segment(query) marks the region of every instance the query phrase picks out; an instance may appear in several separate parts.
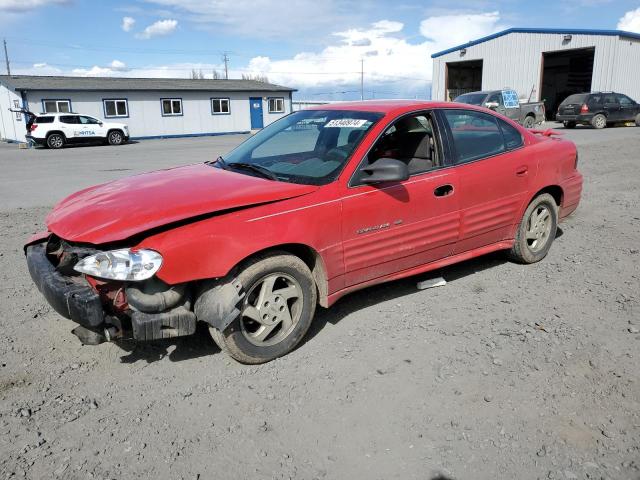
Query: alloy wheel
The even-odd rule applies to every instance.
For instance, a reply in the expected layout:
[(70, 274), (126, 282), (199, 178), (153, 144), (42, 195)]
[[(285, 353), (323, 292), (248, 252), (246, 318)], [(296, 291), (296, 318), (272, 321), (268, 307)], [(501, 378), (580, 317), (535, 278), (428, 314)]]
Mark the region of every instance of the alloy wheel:
[(533, 210), (527, 224), (526, 237), (528, 248), (533, 252), (538, 252), (544, 248), (550, 236), (552, 225), (552, 220), (550, 210), (544, 205), (540, 205)]

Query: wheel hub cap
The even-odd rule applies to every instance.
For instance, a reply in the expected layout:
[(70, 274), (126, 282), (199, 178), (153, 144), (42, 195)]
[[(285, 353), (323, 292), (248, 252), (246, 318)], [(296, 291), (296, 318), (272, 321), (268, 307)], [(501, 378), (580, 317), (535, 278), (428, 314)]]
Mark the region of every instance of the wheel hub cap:
[(543, 205), (541, 205), (533, 210), (529, 219), (526, 235), (527, 245), (531, 251), (536, 252), (543, 249), (547, 242), (551, 232), (552, 223), (551, 214), (548, 208)]
[(284, 273), (278, 273), (265, 276), (253, 285), (249, 290), (246, 297), (240, 323), (242, 333), (249, 342), (259, 346), (266, 346), (278, 343), (286, 338), (291, 332), (300, 319), (302, 307), (302, 291), (300, 286), (294, 278)]

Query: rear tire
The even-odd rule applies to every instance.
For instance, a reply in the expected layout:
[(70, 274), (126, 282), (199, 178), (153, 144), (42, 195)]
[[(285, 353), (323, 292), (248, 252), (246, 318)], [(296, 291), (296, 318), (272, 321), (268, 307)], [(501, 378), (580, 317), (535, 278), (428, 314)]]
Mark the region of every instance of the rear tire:
[(595, 114), (591, 121), (592, 126), (596, 129), (604, 129), (607, 125), (607, 118), (602, 114)]
[(247, 364), (257, 364), (264, 363), (289, 353), (298, 345), (308, 330), (314, 317), (317, 300), (317, 289), (310, 270), (306, 264), (299, 258), (283, 252), (275, 252), (268, 255), (256, 257), (243, 268), (237, 277), (246, 293), (240, 308), (242, 312), (223, 333), (212, 326), (210, 330), (212, 338), (223, 351), (239, 362)]
[(564, 123), (564, 128), (568, 129), (572, 129), (576, 127), (576, 122), (566, 121)]
[(111, 145), (121, 145), (124, 141), (124, 133), (118, 130), (113, 130), (108, 133), (107, 140), (110, 146)]
[(519, 263), (529, 264), (537, 262), (543, 259), (547, 254), (555, 237), (557, 228), (558, 208), (554, 198), (549, 194), (544, 193), (538, 196), (530, 203), (525, 212), (516, 233), (514, 245), (509, 253), (510, 258)]
[(523, 127), (529, 129), (533, 128), (535, 125), (535, 119), (534, 117), (529, 115), (530, 116), (525, 117), (524, 121), (523, 122)]
[(59, 149), (63, 147), (65, 143), (64, 135), (56, 133), (52, 133), (47, 137), (46, 142), (47, 147), (51, 149)]

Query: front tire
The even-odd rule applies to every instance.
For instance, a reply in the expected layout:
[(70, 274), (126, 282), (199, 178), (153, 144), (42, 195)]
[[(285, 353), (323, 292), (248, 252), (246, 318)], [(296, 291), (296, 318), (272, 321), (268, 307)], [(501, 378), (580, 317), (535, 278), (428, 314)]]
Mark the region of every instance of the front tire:
[(51, 149), (59, 149), (63, 147), (65, 143), (64, 135), (56, 133), (53, 133), (48, 136), (46, 142), (47, 147)]
[(108, 133), (107, 142), (108, 140), (109, 145), (120, 145), (125, 142), (124, 141), (124, 135), (121, 131), (117, 130), (113, 130)]
[(311, 272), (306, 264), (299, 258), (282, 252), (277, 252), (266, 256), (257, 257), (245, 266), (237, 276), (245, 292), (239, 317), (232, 322), (224, 332), (212, 327), (210, 332), (213, 339), (223, 351), (241, 363), (250, 364), (264, 363), (289, 353), (297, 346), (309, 329), (314, 316), (317, 299), (317, 289)]
[(538, 196), (531, 202), (526, 210), (516, 233), (514, 244), (509, 254), (511, 259), (520, 263), (530, 264), (542, 260), (547, 254), (556, 235), (558, 212), (558, 206), (551, 195), (546, 193)]
[(604, 129), (607, 125), (607, 118), (602, 114), (595, 114), (591, 121), (592, 126), (596, 129)]
[(535, 125), (535, 118), (532, 116), (526, 116), (523, 122), (523, 127), (529, 129), (533, 128)]

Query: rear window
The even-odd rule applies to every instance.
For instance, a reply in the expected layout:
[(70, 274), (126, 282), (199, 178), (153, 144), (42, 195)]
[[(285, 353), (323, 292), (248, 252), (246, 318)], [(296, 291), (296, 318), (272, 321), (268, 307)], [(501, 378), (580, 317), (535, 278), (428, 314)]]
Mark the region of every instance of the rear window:
[(39, 116), (41, 117), (36, 117), (36, 119), (34, 121), (35, 124), (42, 124), (49, 123), (53, 123), (54, 117), (52, 116)]
[(574, 104), (583, 104), (588, 96), (588, 94), (573, 94), (575, 95), (571, 95), (564, 100), (561, 104), (561, 105)]

